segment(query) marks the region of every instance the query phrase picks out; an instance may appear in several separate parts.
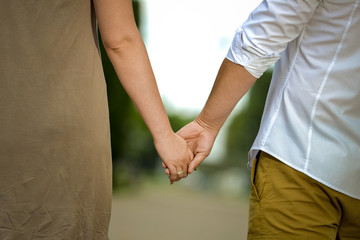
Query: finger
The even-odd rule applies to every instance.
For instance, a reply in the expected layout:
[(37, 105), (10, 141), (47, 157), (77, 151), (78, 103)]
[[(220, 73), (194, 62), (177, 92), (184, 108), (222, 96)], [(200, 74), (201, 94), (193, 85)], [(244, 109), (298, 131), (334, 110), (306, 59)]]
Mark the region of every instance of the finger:
[(185, 162), (182, 166), (182, 170), (183, 169), (185, 174), (184, 177), (185, 178), (189, 175), (187, 174), (191, 174), (188, 171), (188, 165), (192, 162), (194, 158), (194, 154), (188, 146), (188, 157)]
[(169, 175), (170, 181), (171, 185), (172, 183), (179, 180), (177, 174), (177, 168), (176, 170), (175, 166), (168, 166), (168, 168), (170, 172), (170, 177)]
[(188, 174), (188, 168), (187, 164), (184, 163), (182, 166), (183, 174), (182, 178), (186, 178)]
[(194, 154), (192, 150), (191, 151), (190, 147), (188, 147), (188, 151), (190, 159), (191, 162), (194, 158)]
[(176, 167), (177, 171), (177, 175), (179, 179), (187, 177), (188, 173), (187, 175), (187, 170), (188, 168), (186, 163), (185, 162), (183, 163), (179, 166)]
[(178, 135), (185, 139), (186, 139), (193, 136), (197, 134), (197, 131), (194, 131), (197, 129), (194, 129), (193, 124), (193, 122), (191, 122), (185, 126), (175, 133)]
[(164, 170), (166, 175), (170, 175), (170, 170), (169, 170), (164, 162), (162, 162), (162, 167), (166, 170)]
[[(180, 179), (177, 175), (176, 178), (171, 181), (171, 185), (172, 184), (181, 180), (181, 177)], [(169, 175), (169, 177), (170, 177), (170, 176)]]
[(179, 179), (180, 181), (180, 179), (185, 177), (185, 173), (186, 175), (184, 168), (183, 170), (183, 166), (179, 166), (181, 167), (177, 167), (177, 176)]
[(207, 157), (207, 154), (202, 153), (198, 153), (197, 156), (196, 154), (193, 160), (189, 165), (188, 169), (188, 173), (192, 174), (191, 173), (195, 170), (194, 169), (198, 167), (203, 160)]
[(180, 128), (180, 130), (176, 132), (176, 134), (185, 139), (186, 137), (186, 133), (183, 127), (181, 130)]

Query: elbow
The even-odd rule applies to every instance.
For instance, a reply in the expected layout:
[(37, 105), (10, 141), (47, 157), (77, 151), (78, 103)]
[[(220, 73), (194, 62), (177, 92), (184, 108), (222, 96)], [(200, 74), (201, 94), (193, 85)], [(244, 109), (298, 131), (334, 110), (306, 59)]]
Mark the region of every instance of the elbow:
[(135, 40), (135, 38), (131, 36), (122, 36), (124, 37), (114, 38), (105, 38), (101, 40), (103, 40), (103, 44), (106, 51), (115, 52), (121, 52), (125, 49), (127, 49), (132, 45), (134, 44)]
[(103, 37), (103, 39), (102, 39), (105, 50), (108, 52), (108, 51), (118, 53), (122, 52), (125, 50), (130, 48), (136, 44), (139, 40), (140, 35), (139, 37), (137, 34), (125, 34), (116, 36), (116, 34), (113, 35), (108, 37)]

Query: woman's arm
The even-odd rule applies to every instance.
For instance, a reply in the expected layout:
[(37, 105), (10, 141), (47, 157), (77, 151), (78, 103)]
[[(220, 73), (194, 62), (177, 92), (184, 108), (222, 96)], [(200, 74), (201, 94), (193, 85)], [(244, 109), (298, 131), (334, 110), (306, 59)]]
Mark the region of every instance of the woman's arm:
[[(174, 182), (187, 175), (187, 166), (191, 160), (191, 154), (185, 141), (174, 133), (172, 130), (158, 90), (155, 78), (150, 63), (145, 46), (137, 28), (133, 14), (132, 0), (94, 0), (96, 14), (104, 46), (120, 80), (123, 86), (137, 108), (149, 129), (153, 137), (155, 146), (159, 154), (171, 172), (170, 181)], [(177, 172), (181, 170), (185, 171), (183, 175), (178, 176)]]

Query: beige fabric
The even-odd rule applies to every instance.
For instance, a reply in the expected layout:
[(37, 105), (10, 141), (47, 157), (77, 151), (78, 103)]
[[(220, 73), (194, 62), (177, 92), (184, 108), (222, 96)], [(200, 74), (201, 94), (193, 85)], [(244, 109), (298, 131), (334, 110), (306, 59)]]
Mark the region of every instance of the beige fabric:
[(94, 29), (94, 17), (91, 0), (0, 0), (0, 239), (45, 239), (49, 240), (82, 239), (106, 239), (110, 215), (111, 199), (111, 161), (109, 127), (106, 89)]

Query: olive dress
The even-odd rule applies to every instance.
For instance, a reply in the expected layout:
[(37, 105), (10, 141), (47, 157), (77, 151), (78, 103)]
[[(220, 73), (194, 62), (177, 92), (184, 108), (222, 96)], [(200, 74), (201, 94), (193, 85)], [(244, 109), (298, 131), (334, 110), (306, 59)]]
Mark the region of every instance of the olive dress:
[(57, 240), (108, 239), (107, 234), (111, 209), (111, 158), (109, 125), (106, 86), (102, 70), (100, 54), (98, 48), (94, 10), (91, 0), (0, 0), (0, 240), (14, 239), (18, 240), (36, 239)]

